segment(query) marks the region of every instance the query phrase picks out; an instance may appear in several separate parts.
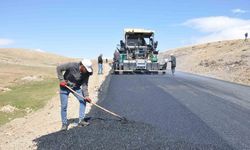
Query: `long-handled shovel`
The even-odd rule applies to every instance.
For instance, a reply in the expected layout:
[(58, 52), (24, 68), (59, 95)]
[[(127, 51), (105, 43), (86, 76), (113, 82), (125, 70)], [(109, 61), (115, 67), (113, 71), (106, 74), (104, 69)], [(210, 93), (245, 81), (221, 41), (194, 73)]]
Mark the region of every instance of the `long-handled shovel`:
[[(127, 119), (126, 118), (119, 115), (113, 112), (106, 109), (95, 103), (91, 102), (90, 101), (91, 104), (97, 107), (110, 114), (117, 117), (121, 120), (123, 121), (127, 121)], [(76, 92), (71, 88), (69, 86), (65, 85), (65, 87), (75, 94), (84, 99), (84, 97)]]

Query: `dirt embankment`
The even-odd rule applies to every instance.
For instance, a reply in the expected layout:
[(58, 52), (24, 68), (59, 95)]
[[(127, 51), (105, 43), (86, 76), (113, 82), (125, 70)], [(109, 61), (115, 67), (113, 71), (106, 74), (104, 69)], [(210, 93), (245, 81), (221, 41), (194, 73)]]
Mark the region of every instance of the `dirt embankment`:
[[(7, 92), (12, 89), (15, 85), (21, 84), (24, 82), (33, 82), (42, 80), (46, 80), (48, 78), (56, 78), (56, 73), (55, 68), (58, 63), (73, 61), (76, 61), (76, 59), (67, 58), (46, 53), (40, 52), (31, 51), (19, 49), (0, 49), (0, 67), (1, 71), (0, 76), (0, 88), (1, 92)], [(34, 112), (29, 113), (24, 117), (15, 119), (8, 123), (0, 127), (0, 149), (36, 149), (36, 145), (32, 141), (40, 136), (44, 135), (58, 131), (61, 127), (60, 112), (60, 107), (59, 92), (53, 94), (56, 96), (48, 102), (45, 107), (38, 110)], [(109, 73), (110, 67), (108, 64), (104, 64), (104, 75), (97, 75), (97, 63), (95, 62), (93, 63), (94, 73), (90, 78), (89, 83), (89, 87), (90, 99), (91, 97), (95, 103), (98, 99), (97, 99), (99, 88)], [(79, 103), (72, 94), (70, 95), (68, 103), (68, 118), (74, 121), (74, 118), (78, 118)], [(17, 108), (16, 108), (11, 105), (5, 105), (7, 106), (0, 107), (2, 112), (6, 112), (10, 113), (15, 112)], [(88, 113), (91, 107), (88, 104), (86, 112)]]
[[(39, 137), (51, 133), (56, 132), (61, 129), (60, 110), (60, 106), (59, 93), (54, 93), (58, 96), (55, 97), (43, 108), (22, 118), (18, 118), (0, 127), (0, 149), (36, 149), (36, 146), (33, 140)], [(104, 75), (97, 75), (97, 65), (98, 64), (94, 63), (94, 67), (95, 73), (90, 77), (89, 84), (89, 90), (90, 96), (96, 103), (98, 96), (99, 88), (109, 73), (110, 67), (108, 64), (104, 64)], [(79, 107), (79, 103), (73, 95), (70, 95), (68, 103), (68, 119), (74, 121), (78, 116)], [(87, 105), (87, 113), (90, 111), (91, 107), (90, 105)], [(69, 126), (72, 127), (73, 123)]]
[(224, 80), (238, 83), (248, 85), (250, 85), (250, 40), (246, 41), (242, 40), (232, 40), (228, 41), (221, 41), (199, 45), (169, 50), (160, 54), (164, 58), (168, 57), (172, 52), (177, 58), (177, 69), (183, 71), (192, 73), (199, 74)]
[[(33, 50), (29, 49), (7, 48), (0, 48), (0, 112), (0, 125), (1, 125), (14, 119), (14, 118), (23, 116), (28, 113), (39, 108), (43, 107), (46, 102), (53, 96), (58, 86), (52, 83), (57, 81), (56, 77), (56, 73), (55, 69), (57, 64), (70, 61), (76, 60), (77, 59), (60, 56), (53, 54), (45, 52), (40, 52)], [(42, 97), (38, 95), (45, 95)]]

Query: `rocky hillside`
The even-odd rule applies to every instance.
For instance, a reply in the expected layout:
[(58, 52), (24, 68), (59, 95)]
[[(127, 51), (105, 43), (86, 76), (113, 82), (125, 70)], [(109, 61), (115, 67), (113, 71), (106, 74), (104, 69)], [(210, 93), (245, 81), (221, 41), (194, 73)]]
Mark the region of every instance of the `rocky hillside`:
[(165, 51), (159, 55), (164, 58), (168, 58), (172, 52), (176, 56), (177, 60), (177, 69), (183, 71), (212, 77), (233, 82), (239, 83), (247, 85), (250, 85), (250, 41), (238, 40), (232, 40), (228, 41), (221, 41), (210, 43), (181, 48), (174, 49)]

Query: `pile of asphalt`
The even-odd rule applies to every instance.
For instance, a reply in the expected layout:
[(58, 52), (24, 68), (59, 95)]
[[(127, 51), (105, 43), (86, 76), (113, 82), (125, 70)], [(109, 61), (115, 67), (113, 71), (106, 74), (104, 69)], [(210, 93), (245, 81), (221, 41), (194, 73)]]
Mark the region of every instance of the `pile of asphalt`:
[(221, 149), (212, 145), (203, 145), (188, 143), (181, 141), (173, 141), (169, 139), (165, 136), (159, 131), (155, 128), (147, 124), (140, 122), (130, 121), (124, 122), (112, 117), (97, 109), (92, 109), (89, 119), (90, 125), (85, 127), (77, 127), (70, 129), (67, 131), (61, 131), (46, 135), (45, 135), (34, 140), (37, 144), (37, 149), (54, 149), (58, 149), (62, 150), (71, 149), (93, 149), (97, 150), (110, 149), (118, 150), (137, 149), (149, 150), (156, 149)]

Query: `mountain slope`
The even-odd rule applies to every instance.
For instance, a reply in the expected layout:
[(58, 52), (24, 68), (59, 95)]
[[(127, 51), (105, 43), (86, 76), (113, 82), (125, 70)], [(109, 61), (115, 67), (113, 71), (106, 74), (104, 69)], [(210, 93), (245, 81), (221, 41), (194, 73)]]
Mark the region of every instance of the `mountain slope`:
[(69, 60), (69, 58), (45, 52), (41, 52), (33, 50), (27, 49), (6, 48), (0, 48), (0, 63), (5, 63), (22, 65), (35, 66), (54, 66), (60, 62), (62, 62), (66, 60)]
[(58, 90), (58, 81), (56, 78), (56, 65), (63, 62), (68, 61), (72, 61), (73, 59), (48, 53), (24, 49), (5, 49), (1, 48), (0, 51), (0, 109), (0, 126), (18, 117), (21, 117), (44, 106), (52, 97), (56, 95), (56, 91)]
[(0, 76), (0, 90), (1, 90), (10, 86), (12, 86), (18, 84), (26, 79), (39, 78), (47, 78), (54, 77), (55, 79), (55, 68), (58, 63), (60, 63), (68, 61), (72, 61), (73, 59), (44, 52), (40, 52), (32, 50), (27, 49), (5, 48), (0, 48), (0, 71), (1, 69)]
[(243, 84), (250, 85), (250, 41), (238, 40), (231, 40), (229, 41), (221, 41), (210, 43), (181, 48), (174, 49), (165, 51), (160, 54), (160, 57), (164, 58), (168, 58), (171, 53), (175, 55), (177, 59), (177, 69), (183, 71), (198, 74), (204, 75), (220, 79), (229, 81)]

